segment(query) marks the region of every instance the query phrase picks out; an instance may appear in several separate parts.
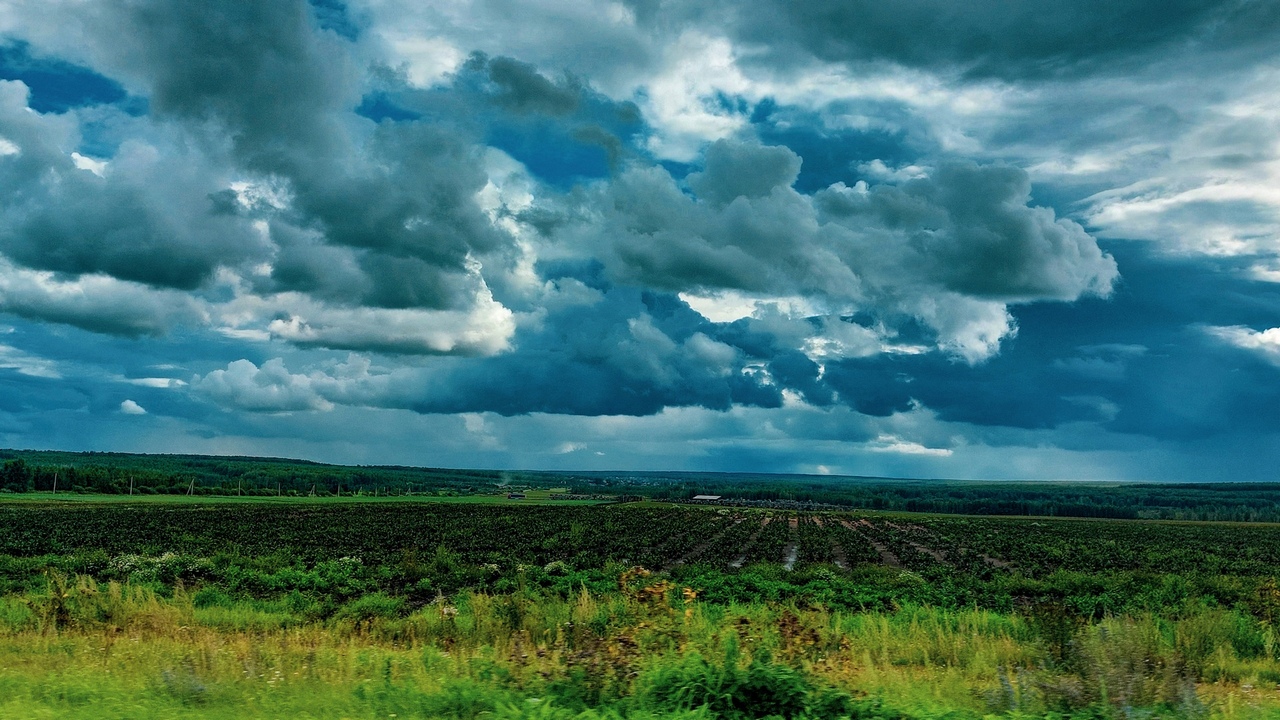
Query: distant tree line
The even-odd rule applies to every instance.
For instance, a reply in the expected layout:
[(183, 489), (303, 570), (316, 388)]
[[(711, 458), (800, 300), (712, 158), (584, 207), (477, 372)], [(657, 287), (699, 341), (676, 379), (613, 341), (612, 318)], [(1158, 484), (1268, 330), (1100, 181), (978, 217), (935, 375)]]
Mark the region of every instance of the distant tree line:
[(96, 453), (40, 453), (17, 451), (0, 451), (0, 493), (49, 492), (124, 494), (272, 495), (397, 494), (415, 493), (452, 494), (488, 493), (513, 484), (527, 487), (529, 479), (501, 472), (392, 467), (354, 467), (271, 459), (133, 455)]
[(66, 492), (128, 494), (152, 494), (249, 495), (420, 494), (453, 495), (491, 493), (507, 489), (567, 487), (572, 495), (640, 496), (660, 500), (687, 500), (700, 493), (753, 502), (810, 503), (858, 509), (972, 515), (1020, 515), (1100, 518), (1280, 522), (1280, 483), (1202, 483), (1188, 484), (1060, 482), (1054, 483), (946, 481), (719, 473), (579, 474), (378, 466), (342, 466), (287, 459), (267, 458), (0, 450), (0, 492)]
[(685, 480), (643, 477), (633, 484), (622, 478), (575, 478), (574, 492), (599, 492), (602, 485), (616, 492), (643, 494), (658, 500), (687, 500), (696, 495), (720, 495), (729, 501), (812, 503), (870, 510), (975, 515), (1009, 515), (1213, 521), (1280, 522), (1280, 483), (1203, 483), (1187, 484), (1062, 482), (1058, 483), (935, 481), (836, 478), (828, 481), (810, 477), (782, 480), (756, 475), (733, 476), (715, 475), (715, 482), (707, 482), (707, 476), (693, 476)]

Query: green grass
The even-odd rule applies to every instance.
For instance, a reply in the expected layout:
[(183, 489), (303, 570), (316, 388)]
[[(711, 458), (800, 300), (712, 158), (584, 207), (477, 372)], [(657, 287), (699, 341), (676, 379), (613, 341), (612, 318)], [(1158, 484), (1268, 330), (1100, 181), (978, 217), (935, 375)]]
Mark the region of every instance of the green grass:
[[(0, 509), (0, 718), (657, 718), (838, 717), (913, 720), (1209, 718), (1228, 720), (1280, 717), (1280, 583), (1280, 535), (1274, 527), (900, 515), (870, 517), (854, 532), (826, 514), (823, 527), (804, 514), (661, 506), (574, 508), (461, 507), (420, 497), (264, 498), (157, 496), (68, 496)], [(781, 544), (793, 538), (820, 554), (829, 538), (846, 543), (850, 567), (806, 560), (789, 572), (778, 563)], [(902, 564), (882, 564), (874, 551), (854, 556), (856, 537), (865, 532), (888, 545)], [(726, 568), (767, 514), (774, 517), (742, 569)], [(496, 501), (556, 505), (546, 489), (524, 501)], [(990, 551), (1017, 566), (993, 566), (977, 553)], [(925, 542), (939, 557), (914, 548)]]
[(622, 591), (561, 595), (468, 593), (416, 609), (366, 596), (326, 619), (302, 621), (284, 604), (213, 597), (179, 589), (166, 599), (146, 587), (78, 581), (0, 604), (0, 717), (14, 718), (653, 718), (839, 717), (958, 720), (1052, 718), (1196, 717), (1244, 720), (1280, 716), (1279, 667), (1265, 628), (1247, 625), (1236, 612), (1207, 607), (1177, 619), (1146, 615), (1118, 617), (1074, 627), (1060, 657), (1039, 622), (1013, 614), (907, 606), (888, 612), (841, 612), (776, 603), (714, 604), (684, 597), (682, 589), (654, 576), (629, 580)]

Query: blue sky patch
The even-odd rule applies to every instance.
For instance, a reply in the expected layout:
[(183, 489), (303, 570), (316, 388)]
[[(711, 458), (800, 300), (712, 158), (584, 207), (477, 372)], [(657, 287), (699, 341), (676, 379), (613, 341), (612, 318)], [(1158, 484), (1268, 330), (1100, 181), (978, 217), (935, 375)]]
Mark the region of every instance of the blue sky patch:
[(61, 113), (74, 108), (93, 105), (120, 103), (126, 100), (127, 94), (120, 84), (89, 69), (60, 60), (31, 57), (28, 44), (20, 42), (0, 47), (0, 79), (22, 81), (30, 90), (29, 104), (32, 109), (44, 113)]

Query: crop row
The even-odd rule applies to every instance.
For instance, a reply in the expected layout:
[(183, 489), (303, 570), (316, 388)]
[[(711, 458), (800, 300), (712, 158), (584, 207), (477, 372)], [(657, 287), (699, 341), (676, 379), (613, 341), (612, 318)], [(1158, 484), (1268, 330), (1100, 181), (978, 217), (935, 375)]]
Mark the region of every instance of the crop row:
[(743, 564), (795, 562), (795, 566), (889, 564), (928, 575), (1017, 573), (1038, 578), (1057, 571), (1125, 571), (1270, 576), (1280, 567), (1280, 527), (1260, 525), (916, 516), (868, 516), (620, 506), (496, 506), (424, 503), (317, 505), (223, 504), (165, 506), (140, 504), (0, 505), (0, 555), (25, 556), (100, 551), (110, 555), (158, 555), (168, 552), (208, 556), (224, 553), (258, 557), (282, 556), (309, 562), (356, 556), (367, 562), (394, 562), (444, 546), (466, 563), (546, 563), (558, 560), (583, 569), (615, 562), (658, 568), (682, 563), (724, 567)]

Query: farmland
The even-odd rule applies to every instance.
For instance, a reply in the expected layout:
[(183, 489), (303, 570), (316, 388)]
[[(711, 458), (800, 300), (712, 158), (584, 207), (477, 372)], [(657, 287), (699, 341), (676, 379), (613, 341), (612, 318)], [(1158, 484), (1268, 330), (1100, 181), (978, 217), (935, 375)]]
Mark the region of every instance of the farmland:
[(393, 562), (407, 553), (432, 552), (442, 547), (465, 563), (545, 564), (558, 561), (584, 570), (616, 564), (664, 568), (679, 561), (682, 566), (726, 567), (741, 559), (742, 565), (783, 563), (789, 547), (796, 549), (796, 568), (880, 564), (941, 576), (968, 577), (1015, 576), (1039, 580), (1060, 573), (1165, 573), (1263, 577), (1280, 568), (1280, 526), (1267, 524), (1164, 522), (839, 513), (792, 513), (746, 509), (617, 505), (424, 502), (395, 499), (355, 501), (133, 502), (0, 502), (0, 552), (13, 557), (105, 553), (265, 556), (281, 552), (306, 563), (354, 556), (373, 563)]
[[(458, 503), (405, 498), (48, 499), (0, 502), (0, 681), (10, 699), (0, 714), (105, 717), (100, 708), (120, 706), (119, 717), (216, 716), (220, 702), (234, 718), (252, 701), (263, 716), (314, 714), (320, 699), (351, 717), (526, 717), (662, 716), (756, 717), (749, 711), (670, 692), (705, 682), (792, 687), (778, 715), (820, 717), (821, 711), (860, 717), (1121, 716), (1139, 709), (1179, 716), (1262, 717), (1279, 708), (1280, 650), (1270, 629), (1280, 610), (1280, 525), (953, 516), (894, 513), (810, 513), (654, 504)], [(95, 664), (118, 671), (89, 683), (77, 673)], [(151, 679), (135, 687), (107, 679), (132, 673)], [(101, 653), (127, 637), (130, 650)]]

